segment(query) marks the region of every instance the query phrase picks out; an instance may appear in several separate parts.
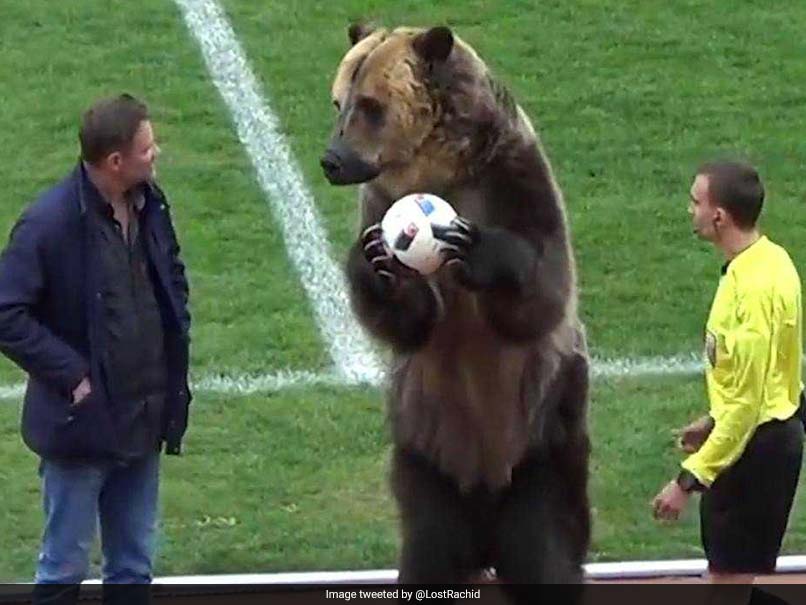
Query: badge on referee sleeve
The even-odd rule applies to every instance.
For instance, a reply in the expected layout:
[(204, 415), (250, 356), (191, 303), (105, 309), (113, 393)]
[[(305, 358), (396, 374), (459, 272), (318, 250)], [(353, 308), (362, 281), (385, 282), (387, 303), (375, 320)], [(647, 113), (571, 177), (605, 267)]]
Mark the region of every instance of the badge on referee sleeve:
[(705, 338), (705, 355), (712, 369), (716, 364), (716, 356), (717, 340), (715, 335), (711, 331), (706, 331)]

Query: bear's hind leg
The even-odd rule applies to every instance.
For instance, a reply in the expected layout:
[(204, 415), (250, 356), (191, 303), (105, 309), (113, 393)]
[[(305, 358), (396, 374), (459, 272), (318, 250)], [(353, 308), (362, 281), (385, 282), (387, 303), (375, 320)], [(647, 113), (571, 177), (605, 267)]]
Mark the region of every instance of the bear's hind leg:
[[(565, 499), (562, 495), (564, 478), (559, 475), (547, 459), (535, 457), (525, 462), (515, 473), (511, 491), (502, 503), (496, 528), (494, 565), (499, 579), (513, 603), (532, 602), (547, 594), (545, 584), (579, 584), (582, 580), (583, 550), (579, 543), (581, 537), (575, 516), (567, 510)], [(562, 601), (573, 603), (580, 593), (575, 587), (568, 587)]]
[(582, 575), (581, 562), (573, 555), (574, 547), (568, 531), (562, 529), (569, 521), (550, 511), (545, 502), (524, 496), (511, 503), (499, 524), (495, 562), (496, 575), (509, 602), (516, 605), (549, 602), (561, 602), (573, 605), (580, 602), (582, 587)]
[[(566, 366), (558, 412), (550, 432), (555, 437), (542, 454), (535, 454), (514, 472), (512, 489), (503, 505), (497, 530), (496, 568), (502, 581), (518, 584), (580, 584), (583, 580), (583, 565), (590, 539), (590, 516), (587, 489), (590, 444), (586, 427), (588, 388), (588, 368), (586, 355), (579, 353), (571, 358)], [(511, 587), (513, 600), (524, 596), (526, 587)], [(567, 601), (574, 602), (582, 592), (570, 586)]]
[(463, 497), (452, 483), (425, 460), (416, 455), (397, 450), (393, 456), (392, 483), (400, 511), (402, 528), (402, 545), (398, 582), (409, 584), (448, 584), (466, 582), (479, 571), (481, 560), (475, 541), (472, 520)]

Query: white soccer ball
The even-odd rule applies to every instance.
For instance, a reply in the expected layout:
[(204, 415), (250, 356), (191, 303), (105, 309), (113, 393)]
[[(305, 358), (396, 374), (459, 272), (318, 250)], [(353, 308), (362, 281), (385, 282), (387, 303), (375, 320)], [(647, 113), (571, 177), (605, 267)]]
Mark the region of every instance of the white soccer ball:
[(443, 242), (435, 238), (433, 234), (432, 225), (447, 226), (458, 215), (450, 204), (438, 196), (427, 193), (413, 193), (405, 196), (396, 201), (387, 211), (381, 223), (384, 241), (396, 258), (405, 265), (425, 275), (435, 272), (443, 263), (442, 251)]

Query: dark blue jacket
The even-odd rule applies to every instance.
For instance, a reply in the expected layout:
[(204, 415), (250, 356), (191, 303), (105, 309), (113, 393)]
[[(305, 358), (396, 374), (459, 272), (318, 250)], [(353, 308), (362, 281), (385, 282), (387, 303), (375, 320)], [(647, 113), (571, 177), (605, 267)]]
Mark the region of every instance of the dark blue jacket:
[[(109, 398), (102, 365), (105, 351), (100, 256), (95, 242), (97, 214), (88, 210), (89, 196), (99, 195), (80, 162), (75, 170), (26, 209), (12, 230), (9, 242), (0, 259), (0, 350), (29, 374), (22, 416), (22, 438), (33, 451), (45, 458), (105, 459), (116, 456), (115, 405)], [(187, 382), (190, 317), (187, 308), (188, 286), (165, 196), (155, 184), (146, 187), (142, 227), (164, 325), (168, 384), (162, 435), (167, 453), (178, 454), (186, 427), (191, 397)], [(78, 407), (70, 408), (73, 389), (88, 374), (93, 391)]]

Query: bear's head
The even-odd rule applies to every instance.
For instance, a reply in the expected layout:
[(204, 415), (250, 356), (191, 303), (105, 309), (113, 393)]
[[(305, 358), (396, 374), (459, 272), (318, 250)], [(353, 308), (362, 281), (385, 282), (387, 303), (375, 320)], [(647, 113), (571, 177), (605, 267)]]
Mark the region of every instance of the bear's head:
[(404, 182), (412, 187), (434, 185), (439, 180), (433, 171), (442, 171), (443, 175), (453, 174), (465, 160), (463, 156), (478, 140), (479, 129), (495, 121), (500, 114), (498, 99), (485, 65), (471, 48), (453, 35), (448, 27), (434, 27), (430, 29), (398, 28), (391, 31), (354, 25), (348, 29), (352, 47), (341, 60), (332, 85), (332, 100), (338, 115), (332, 139), (320, 162), (330, 184), (343, 185), (387, 180), (389, 192), (402, 193), (391, 181)]

